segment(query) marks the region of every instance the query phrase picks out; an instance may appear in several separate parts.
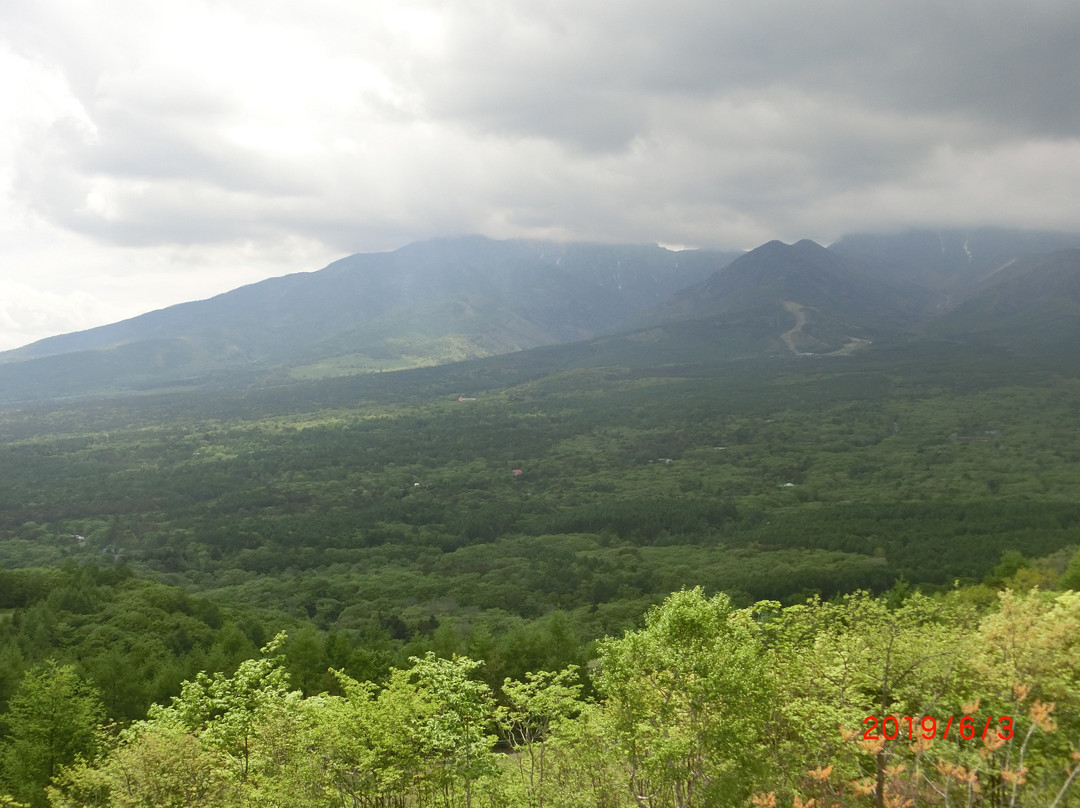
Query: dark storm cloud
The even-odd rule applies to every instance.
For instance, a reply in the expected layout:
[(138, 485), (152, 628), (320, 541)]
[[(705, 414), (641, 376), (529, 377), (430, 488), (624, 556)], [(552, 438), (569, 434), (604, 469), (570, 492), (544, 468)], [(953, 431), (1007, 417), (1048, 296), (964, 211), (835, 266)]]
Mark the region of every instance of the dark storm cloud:
[(301, 241), (317, 256), (390, 248), (424, 236), (457, 233), (751, 247), (769, 238), (830, 240), (845, 232), (923, 224), (1073, 227), (1080, 216), (1080, 47), (1080, 4), (1043, 0), (1023, 4), (998, 0), (867, 0), (674, 2), (551, 0), (271, 3), (241, 0), (140, 3), (130, 0), (11, 0), (0, 14), (0, 56), (24, 78), (21, 98), (46, 97), (41, 104), (12, 103), (5, 109), (2, 172), (14, 213), (96, 241), (104, 258), (111, 246), (193, 250), (222, 268), (245, 261), (274, 266), (282, 244)]

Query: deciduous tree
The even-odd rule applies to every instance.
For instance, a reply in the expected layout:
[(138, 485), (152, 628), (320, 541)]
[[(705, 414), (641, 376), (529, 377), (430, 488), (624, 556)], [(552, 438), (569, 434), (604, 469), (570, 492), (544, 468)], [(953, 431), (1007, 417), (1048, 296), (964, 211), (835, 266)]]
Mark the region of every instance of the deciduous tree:
[(98, 693), (79, 677), (74, 667), (49, 661), (35, 667), (26, 673), (3, 718), (6, 735), (2, 757), (4, 783), (15, 798), (37, 808), (46, 804), (44, 788), (61, 768), (81, 757), (92, 759), (99, 752), (104, 711)]
[(766, 720), (772, 711), (773, 689), (755, 628), (746, 612), (733, 610), (725, 594), (706, 599), (700, 588), (676, 593), (646, 615), (645, 628), (605, 642), (600, 646), (600, 673), (597, 681), (614, 722), (618, 748), (628, 768), (631, 794), (643, 808), (683, 808), (732, 803), (747, 796), (754, 784)]

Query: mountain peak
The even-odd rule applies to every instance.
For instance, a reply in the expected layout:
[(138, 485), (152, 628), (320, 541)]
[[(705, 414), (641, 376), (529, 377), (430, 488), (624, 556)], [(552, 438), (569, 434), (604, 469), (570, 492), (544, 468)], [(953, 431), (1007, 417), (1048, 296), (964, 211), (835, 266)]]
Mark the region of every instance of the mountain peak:
[(771, 241), (745, 254), (701, 284), (679, 293), (668, 311), (684, 319), (697, 318), (726, 321), (734, 317), (744, 322), (771, 323), (773, 333), (765, 338), (773, 341), (786, 328), (794, 306), (810, 318), (808, 327), (820, 333), (829, 332), (831, 340), (820, 341), (816, 349), (834, 348), (852, 339), (896, 329), (910, 320), (910, 305), (902, 290), (873, 277), (859, 261), (835, 253), (808, 238), (789, 245), (778, 240)]
[(676, 254), (651, 245), (601, 245), (531, 241), (502, 241), (476, 235), (418, 241), (391, 252), (359, 254), (343, 258), (321, 270), (268, 279), (206, 300), (181, 304), (87, 331), (58, 336), (0, 354), (0, 400), (161, 387), (177, 383), (198, 384), (211, 377), (283, 380), (353, 374), (445, 363), (583, 339), (612, 328), (688, 286), (698, 283), (736, 255), (701, 250)]
[[(793, 257), (807, 257), (816, 256), (820, 258), (831, 255), (828, 250), (810, 239), (803, 239), (794, 243), (789, 244), (779, 240), (772, 240), (744, 254), (743, 258), (765, 259), (769, 261), (781, 260), (787, 260)], [(755, 262), (747, 261), (748, 265)]]

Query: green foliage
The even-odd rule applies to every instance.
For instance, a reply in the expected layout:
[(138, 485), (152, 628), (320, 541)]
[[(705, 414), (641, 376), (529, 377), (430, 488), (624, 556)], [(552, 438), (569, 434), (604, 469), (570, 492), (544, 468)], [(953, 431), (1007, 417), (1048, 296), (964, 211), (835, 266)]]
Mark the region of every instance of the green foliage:
[[(605, 640), (599, 647), (598, 700), (586, 701), (576, 668), (504, 681), (501, 706), (476, 676), (481, 663), (465, 658), (414, 657), (409, 669), (394, 669), (383, 686), (336, 673), (343, 695), (304, 696), (286, 686), (280, 636), (232, 677), (206, 675), (184, 685), (182, 696), (111, 739), (96, 758), (75, 761), (58, 773), (48, 791), (52, 806), (227, 805), (260, 806), (501, 806), (508, 808), (753, 805), (900, 806), (910, 804), (1061, 808), (1080, 774), (1080, 692), (1076, 644), (1080, 635), (1080, 594), (1002, 593), (999, 607), (976, 612), (959, 591), (930, 599), (913, 593), (897, 604), (863, 595), (784, 608), (771, 601), (736, 610), (724, 595), (708, 598), (698, 589), (680, 591), (647, 613), (644, 628)], [(498, 727), (507, 754), (494, 756), (492, 727)]]
[(598, 685), (613, 713), (619, 753), (629, 766), (631, 790), (649, 805), (685, 808), (730, 802), (747, 797), (755, 783), (759, 750), (773, 704), (773, 689), (753, 625), (745, 613), (733, 610), (724, 594), (706, 600), (700, 589), (680, 591), (646, 615), (646, 628), (601, 644)]
[(385, 688), (380, 691), (370, 682), (358, 682), (339, 672), (344, 698), (326, 700), (323, 705), (320, 733), (315, 740), (315, 748), (323, 761), (327, 791), (343, 804), (392, 805), (394, 799), (413, 792), (420, 787), (424, 776), (427, 741), (417, 730), (419, 724), (431, 716), (435, 706), (409, 682), (408, 672), (395, 670)]
[(959, 713), (961, 699), (969, 695), (976, 620), (972, 611), (954, 599), (930, 599), (915, 593), (898, 605), (859, 593), (831, 603), (812, 602), (785, 610), (765, 624), (770, 641), (770, 668), (776, 672), (781, 695), (775, 719), (774, 754), (788, 762), (788, 770), (799, 774), (785, 785), (792, 788), (807, 771), (833, 766), (836, 775), (851, 781), (867, 775), (882, 783), (891, 758), (900, 754), (905, 742), (894, 738), (868, 759), (847, 742), (844, 732), (861, 732), (867, 716), (923, 716)]
[(442, 801), (451, 806), (459, 804), (456, 792), (459, 781), (463, 790), (463, 805), (471, 806), (473, 785), (476, 780), (492, 771), (494, 762), (489, 754), (496, 738), (488, 733), (493, 705), (488, 685), (473, 678), (472, 674), (482, 663), (465, 658), (439, 659), (429, 652), (424, 658), (411, 658), (414, 664), (410, 674), (420, 692), (434, 704), (434, 710), (418, 728), (424, 738), (439, 774), (434, 781)]
[[(947, 344), (813, 361), (721, 361), (709, 354), (656, 365), (663, 339), (645, 335), (618, 348), (625, 364), (599, 366), (610, 346), (582, 344), (574, 352), (532, 352), (457, 367), (246, 390), (65, 403), (0, 413), (0, 710), (28, 668), (49, 658), (72, 666), (99, 690), (109, 717), (125, 724), (143, 719), (150, 704), (166, 702), (201, 671), (228, 677), (278, 630), (289, 631), (283, 667), (303, 696), (342, 692), (330, 669), (382, 684), (415, 655), (483, 660), (476, 674), (499, 699), (503, 680), (580, 665), (586, 694), (595, 693), (588, 661), (598, 638), (640, 628), (643, 614), (672, 591), (697, 586), (710, 595), (724, 591), (735, 608), (770, 599), (787, 605), (867, 591), (945, 591), (958, 582), (986, 581), (971, 602), (991, 603), (994, 588), (1035, 589), (1078, 578), (1063, 556), (1053, 569), (1042, 562), (1080, 544), (1079, 470), (1069, 428), (1080, 411), (1080, 389), (1073, 365), (1033, 366), (1001, 354)], [(1022, 557), (1025, 564), (994, 572), (1001, 560)]]
[(261, 658), (243, 661), (233, 676), (200, 673), (195, 680), (184, 683), (180, 695), (173, 699), (169, 707), (151, 710), (150, 719), (154, 723), (177, 727), (187, 732), (197, 734), (213, 748), (227, 756), (234, 763), (240, 782), (246, 781), (251, 770), (256, 729), (265, 719), (290, 694), (288, 678), (282, 666), (284, 659), (278, 654), (285, 640), (284, 634), (280, 634), (262, 649)]
[(0, 763), (3, 782), (15, 798), (35, 808), (46, 805), (44, 788), (59, 770), (81, 758), (92, 759), (100, 752), (103, 711), (99, 695), (80, 678), (73, 667), (49, 662), (35, 667), (27, 672), (2, 718), (5, 737)]
[(217, 607), (176, 587), (132, 578), (129, 569), (74, 564), (69, 561), (60, 569), (6, 571), (7, 580), (14, 580), (13, 595), (22, 606), (13, 610), (10, 621), (0, 620), (0, 707), (7, 702), (25, 668), (46, 658), (73, 665), (97, 690), (111, 719), (130, 720), (144, 717), (148, 706), (178, 693), (182, 679), (194, 676), (200, 669), (233, 671), (241, 660), (256, 655), (255, 645), (234, 623), (224, 622)]
[(227, 775), (227, 766), (221, 754), (204, 747), (196, 737), (175, 727), (154, 725), (145, 727), (115, 749), (101, 767), (78, 765), (62, 773), (49, 789), (50, 804), (56, 808), (135, 808), (150, 805), (166, 808), (212, 808), (236, 803), (237, 790)]
[(567, 728), (587, 707), (581, 699), (582, 686), (578, 678), (576, 665), (557, 672), (539, 672), (527, 674), (525, 682), (505, 681), (501, 690), (508, 704), (497, 708), (495, 715), (496, 721), (509, 747), (518, 778), (509, 788), (520, 794), (523, 802), (538, 808), (558, 802), (563, 789), (559, 789), (559, 752), (566, 747)]
[(1060, 579), (1060, 584), (1062, 588), (1080, 590), (1080, 550), (1077, 550), (1069, 562), (1066, 570)]
[[(0, 702), (8, 744), (1, 759), (7, 798), (41, 805), (49, 771), (12, 744), (41, 743), (25, 701), (46, 688), (41, 670), (66, 671), (70, 702), (96, 705), (77, 726), (96, 726), (106, 715), (125, 729), (104, 741), (68, 726), (51, 799), (63, 805), (476, 805), (585, 806), (738, 804), (749, 799), (846, 805), (905, 800), (1051, 806), (1075, 775), (1068, 739), (1078, 737), (1077, 603), (1054, 587), (1080, 589), (1080, 465), (1072, 434), (1080, 403), (1075, 356), (1026, 358), (955, 342), (866, 350), (849, 356), (738, 362), (716, 358), (717, 340), (740, 337), (698, 322), (491, 361), (302, 384), (62, 403), (0, 412)], [(960, 716), (976, 700), (995, 716), (1014, 715), (1019, 735), (996, 748), (895, 738), (867, 748), (857, 733), (868, 714)], [(749, 342), (775, 337), (774, 323), (760, 321)], [(804, 336), (827, 341), (844, 335), (807, 329)], [(403, 344), (385, 362), (412, 362)], [(997, 790), (976, 799), (975, 780)]]

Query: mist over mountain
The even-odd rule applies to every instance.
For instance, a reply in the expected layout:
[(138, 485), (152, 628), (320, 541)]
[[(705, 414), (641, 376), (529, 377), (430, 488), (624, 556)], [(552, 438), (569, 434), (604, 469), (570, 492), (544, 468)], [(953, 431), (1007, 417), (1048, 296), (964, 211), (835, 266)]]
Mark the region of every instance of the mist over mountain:
[[(928, 293), (913, 284), (877, 278), (864, 261), (836, 254), (810, 240), (803, 240), (791, 245), (772, 241), (748, 253), (700, 284), (678, 293), (656, 310), (666, 316), (699, 317), (705, 316), (726, 321), (750, 322), (769, 320), (782, 327), (792, 317), (804, 322), (800, 328), (802, 342), (816, 342), (810, 333), (816, 330), (825, 341), (816, 340), (820, 349), (833, 342), (857, 335), (865, 337), (902, 330), (916, 320), (928, 299)], [(774, 338), (783, 330), (774, 328)]]
[(975, 285), (965, 301), (933, 323), (931, 329), (934, 334), (954, 338), (974, 338), (1016, 348), (1032, 347), (1074, 353), (1080, 337), (1080, 249), (1073, 248), (1011, 261)]
[(500, 241), (472, 236), (418, 242), (389, 253), (361, 254), (344, 258), (317, 272), (294, 274), (246, 286), (207, 300), (181, 304), (110, 325), (45, 339), (0, 355), (0, 400), (15, 400), (123, 389), (146, 389), (218, 379), (228, 382), (241, 378), (302, 379), (439, 364), (582, 339), (605, 330), (714, 272), (739, 254), (710, 251), (671, 251), (657, 246), (573, 244), (532, 241)]
[(90, 330), (53, 337), (0, 355), (0, 402), (202, 385), (272, 384), (441, 364), (587, 340), (592, 363), (682, 362), (694, 357), (834, 356), (917, 339), (984, 340), (999, 344), (1066, 339), (1075, 333), (1080, 283), (1080, 237), (1064, 234), (979, 230), (846, 236), (828, 249), (807, 239), (790, 245), (775, 240), (744, 254), (709, 251), (671, 251), (657, 246), (578, 244), (532, 241), (501, 241), (475, 236), (420, 241), (389, 253), (351, 255), (319, 271), (274, 278), (201, 301), (182, 304)]
[[(340, 348), (348, 343), (341, 335), (358, 329), (361, 337), (378, 339), (378, 328), (387, 332), (384, 341), (400, 340), (409, 329), (431, 330), (430, 324), (416, 321), (416, 314), (443, 313), (442, 330), (464, 329), (458, 336), (487, 344), (475, 354), (500, 352), (584, 337), (608, 327), (631, 314), (714, 272), (737, 255), (713, 252), (672, 252), (656, 246), (614, 246), (518, 241), (501, 242), (476, 236), (416, 242), (393, 252), (354, 255), (332, 263), (323, 270), (269, 279), (205, 300), (177, 305), (99, 328), (48, 338), (0, 355), (6, 361), (98, 349), (109, 349), (139, 341), (181, 339), (218, 358), (256, 360), (280, 354), (302, 355), (324, 340), (333, 339)], [(469, 323), (482, 313), (483, 323)], [(371, 349), (364, 339), (358, 349)], [(490, 333), (497, 325), (502, 333)]]
[(968, 230), (924, 230), (888, 235), (862, 234), (846, 235), (829, 247), (833, 253), (862, 261), (869, 271), (883, 279), (919, 285), (935, 292), (939, 309), (947, 308), (956, 298), (972, 292), (980, 282), (1007, 265), (1022, 258), (1080, 246), (1080, 235), (1038, 231), (1022, 231), (997, 228), (981, 228)]

